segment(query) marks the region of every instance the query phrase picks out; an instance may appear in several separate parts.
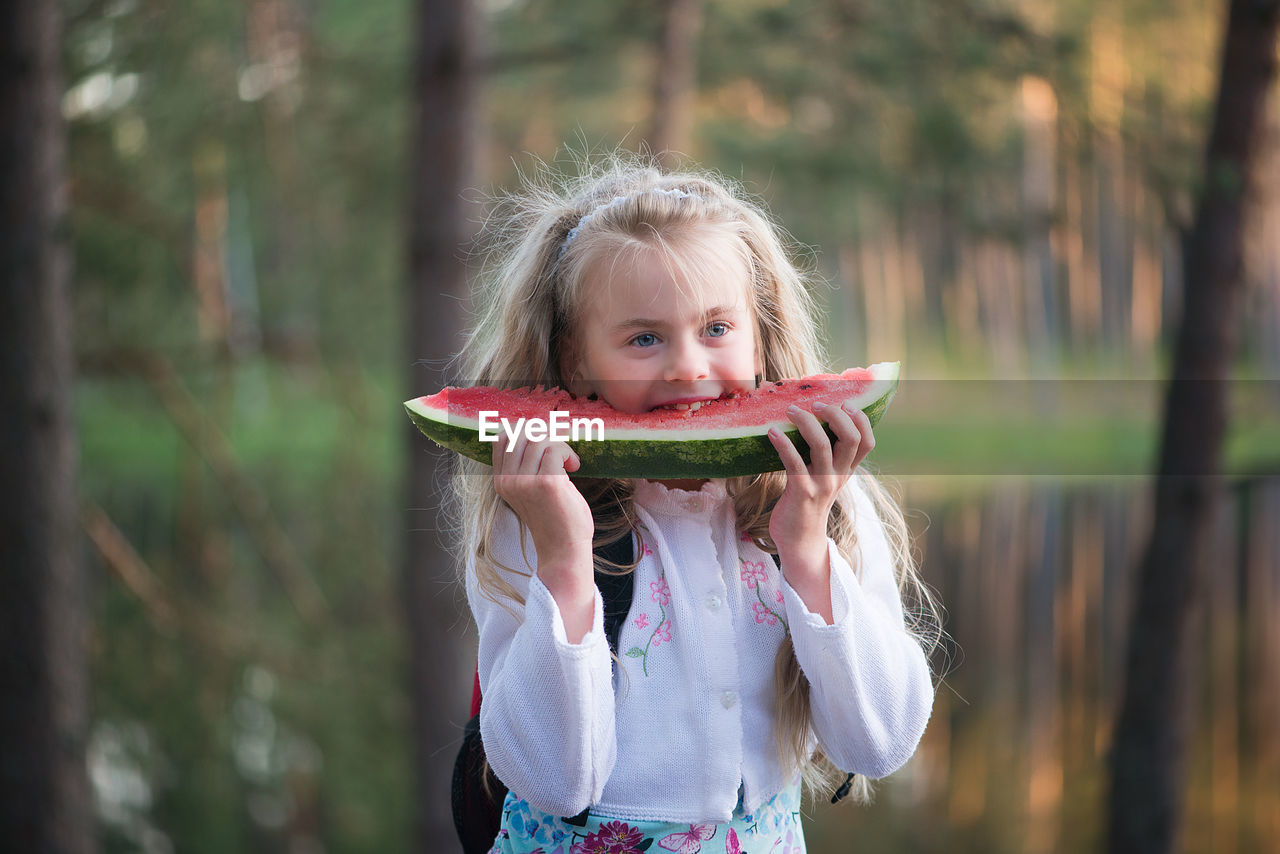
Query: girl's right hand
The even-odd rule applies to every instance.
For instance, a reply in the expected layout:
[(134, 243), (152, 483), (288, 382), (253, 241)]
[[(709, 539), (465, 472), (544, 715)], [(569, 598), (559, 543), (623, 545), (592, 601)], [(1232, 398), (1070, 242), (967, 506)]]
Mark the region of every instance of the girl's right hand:
[(500, 433), (493, 449), (494, 489), (529, 529), (537, 555), (537, 576), (552, 594), (561, 612), (569, 642), (577, 644), (590, 628), (593, 613), (595, 589), (592, 550), (594, 523), (590, 507), (567, 475), (580, 467), (579, 458), (566, 443), (557, 441), (530, 441), (521, 433), (512, 441)]

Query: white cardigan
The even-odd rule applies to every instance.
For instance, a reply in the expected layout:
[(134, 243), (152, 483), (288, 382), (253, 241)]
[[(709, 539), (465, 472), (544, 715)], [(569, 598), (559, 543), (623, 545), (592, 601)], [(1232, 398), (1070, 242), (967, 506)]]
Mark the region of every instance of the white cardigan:
[(594, 813), (626, 819), (696, 822), (729, 820), (742, 790), (744, 807), (751, 812), (795, 780), (778, 758), (774, 727), (775, 655), (789, 627), (800, 666), (810, 682), (814, 735), (836, 766), (874, 778), (892, 773), (912, 755), (930, 717), (934, 688), (920, 644), (906, 631), (883, 527), (855, 477), (841, 499), (852, 506), (859, 539), (858, 574), (831, 543), (833, 625), (810, 611), (782, 577), (772, 557), (738, 536), (723, 482), (710, 481), (697, 493), (673, 490), (649, 481), (638, 481), (634, 501), (640, 522), (634, 600), (620, 635), (616, 668), (603, 629), (602, 598), (597, 590), (593, 626), (579, 644), (569, 644), (555, 600), (536, 576), (536, 553), (526, 530), (522, 555), (518, 519), (503, 506), (493, 535), (494, 555), (504, 565), (535, 575), (505, 574), (527, 601), (497, 603), (479, 592), (473, 566), (468, 566), (467, 593), (479, 630), (479, 675), (483, 694), (481, 732), (489, 763), (502, 782), (537, 808), (552, 815), (575, 816), (590, 805)]

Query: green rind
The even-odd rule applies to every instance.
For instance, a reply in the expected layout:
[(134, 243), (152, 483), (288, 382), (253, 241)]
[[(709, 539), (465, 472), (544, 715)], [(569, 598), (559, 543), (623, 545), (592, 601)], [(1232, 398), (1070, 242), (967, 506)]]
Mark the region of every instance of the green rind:
[[(760, 434), (736, 438), (668, 440), (631, 440), (609, 439), (569, 442), (582, 464), (574, 477), (671, 479), (680, 478), (719, 478), (752, 475), (784, 468), (763, 427)], [(493, 443), (481, 442), (475, 429), (428, 419), (406, 404), (406, 410), (415, 425), (428, 437), (443, 447), (483, 463), (492, 464)], [(873, 426), (878, 423), (897, 391), (896, 375), (889, 389), (880, 397), (863, 408)], [(786, 432), (808, 463), (810, 450), (795, 428)]]

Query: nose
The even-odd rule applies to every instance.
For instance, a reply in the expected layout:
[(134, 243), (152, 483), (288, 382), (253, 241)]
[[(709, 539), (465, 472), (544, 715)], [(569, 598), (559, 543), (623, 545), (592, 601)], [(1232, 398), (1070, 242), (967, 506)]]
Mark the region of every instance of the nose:
[(669, 349), (664, 378), (669, 382), (691, 382), (707, 379), (709, 372), (709, 363), (705, 349), (699, 341), (681, 340), (673, 343)]

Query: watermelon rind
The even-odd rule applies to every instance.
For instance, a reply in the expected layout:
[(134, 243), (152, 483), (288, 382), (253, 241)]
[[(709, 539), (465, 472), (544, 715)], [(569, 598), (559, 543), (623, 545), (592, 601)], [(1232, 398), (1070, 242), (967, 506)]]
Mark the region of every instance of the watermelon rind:
[[(721, 478), (752, 475), (785, 468), (767, 435), (770, 426), (778, 426), (791, 438), (807, 463), (810, 459), (808, 446), (789, 419), (724, 432), (738, 435), (705, 436), (708, 431), (698, 428), (699, 438), (674, 430), (650, 431), (607, 431), (605, 438), (568, 442), (582, 463), (574, 477), (670, 479)], [(479, 441), (475, 422), (465, 423), (423, 405), (421, 397), (404, 402), (407, 413), (419, 430), (438, 445), (480, 462), (492, 464), (493, 443)], [(869, 366), (875, 380), (862, 397), (866, 402), (862, 407), (873, 426), (879, 422), (894, 397), (899, 383), (900, 362), (888, 362)]]

